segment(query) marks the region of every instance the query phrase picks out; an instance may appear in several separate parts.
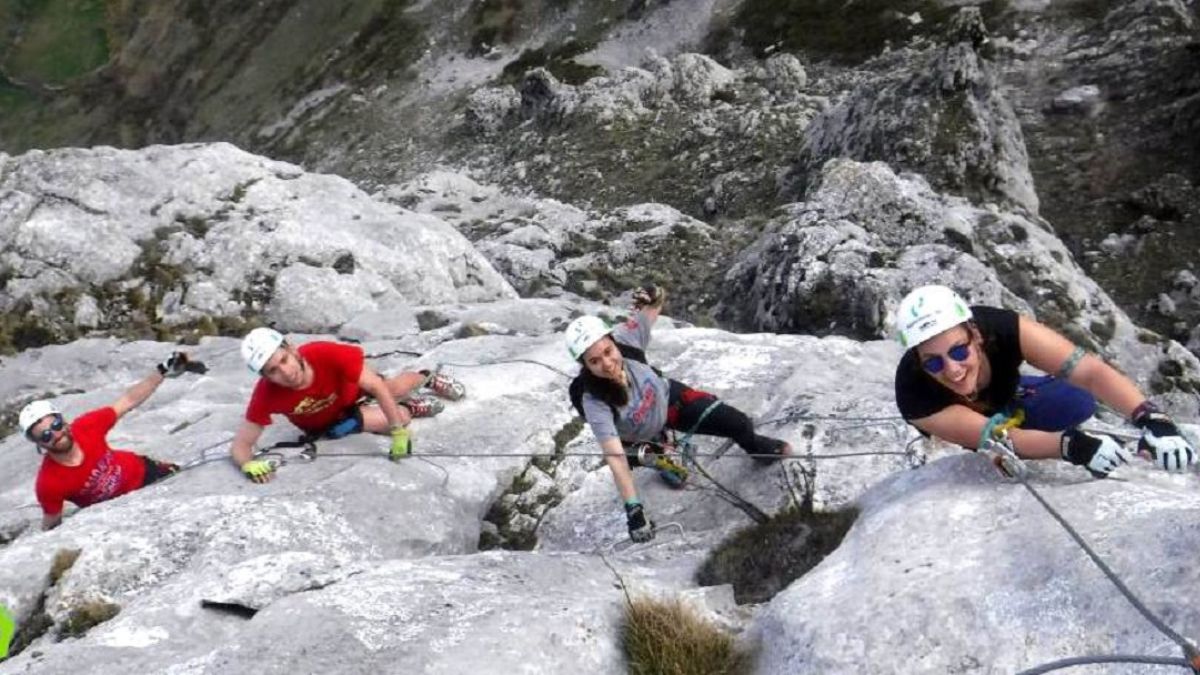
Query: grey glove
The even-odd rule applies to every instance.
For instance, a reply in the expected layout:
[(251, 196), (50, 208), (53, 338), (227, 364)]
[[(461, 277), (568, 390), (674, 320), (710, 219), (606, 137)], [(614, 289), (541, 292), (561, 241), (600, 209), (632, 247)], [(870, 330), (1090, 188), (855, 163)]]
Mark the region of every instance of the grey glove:
[(1132, 454), (1110, 436), (1089, 434), (1077, 429), (1069, 429), (1063, 433), (1060, 443), (1061, 456), (1064, 460), (1077, 465), (1083, 466), (1097, 478), (1104, 478), (1117, 467), (1132, 460)]
[(654, 538), (655, 534), (654, 523), (645, 517), (643, 506), (639, 503), (626, 503), (625, 508), (627, 520), (627, 525), (630, 539), (636, 543), (642, 543), (650, 541)]

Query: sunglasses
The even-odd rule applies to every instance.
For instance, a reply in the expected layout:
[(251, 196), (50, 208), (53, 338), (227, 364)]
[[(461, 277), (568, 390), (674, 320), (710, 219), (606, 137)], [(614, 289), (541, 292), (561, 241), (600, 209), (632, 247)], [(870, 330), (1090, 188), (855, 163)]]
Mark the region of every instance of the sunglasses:
[(54, 414), (52, 420), (47, 428), (43, 429), (40, 433), (35, 435), (31, 434), (32, 440), (44, 444), (50, 443), (53, 438), (55, 433), (60, 432), (64, 429), (65, 423), (61, 414)]
[[(932, 355), (922, 361), (922, 366), (926, 372), (932, 375), (936, 375), (944, 370), (946, 366), (946, 359), (941, 355)], [(970, 341), (950, 347), (945, 355), (956, 362), (962, 362), (968, 359), (970, 355)]]

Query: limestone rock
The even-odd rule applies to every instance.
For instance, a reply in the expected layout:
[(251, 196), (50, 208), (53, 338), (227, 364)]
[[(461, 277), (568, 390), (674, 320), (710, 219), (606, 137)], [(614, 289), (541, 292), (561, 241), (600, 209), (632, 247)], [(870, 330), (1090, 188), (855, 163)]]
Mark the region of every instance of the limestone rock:
[(1038, 200), (1029, 168), (1021, 127), (985, 55), (982, 29), (977, 7), (960, 9), (961, 19), (945, 44), (903, 56), (913, 63), (911, 68), (898, 68), (858, 86), (845, 99), (820, 115), (805, 130), (797, 159), (787, 181), (789, 195), (799, 195), (808, 183), (817, 180), (823, 165), (830, 159), (844, 157), (866, 162), (884, 161), (902, 170), (916, 171), (926, 177), (936, 189), (980, 202), (993, 201), (1037, 214)]
[[(7, 161), (0, 188), (5, 196), (0, 219), (0, 267), (6, 280), (0, 310), (21, 312), (69, 337), (74, 329), (59, 319), (74, 315), (80, 327), (114, 330), (132, 323), (170, 327), (220, 319), (271, 317), (284, 329), (321, 330), (337, 327), (359, 311), (396, 308), (405, 304), (511, 298), (515, 293), (455, 230), (436, 218), (414, 214), (374, 201), (342, 178), (305, 173), (295, 166), (250, 155), (226, 144), (156, 146), (133, 152), (113, 149), (33, 151)], [(96, 308), (75, 304), (76, 296), (96, 298)]]

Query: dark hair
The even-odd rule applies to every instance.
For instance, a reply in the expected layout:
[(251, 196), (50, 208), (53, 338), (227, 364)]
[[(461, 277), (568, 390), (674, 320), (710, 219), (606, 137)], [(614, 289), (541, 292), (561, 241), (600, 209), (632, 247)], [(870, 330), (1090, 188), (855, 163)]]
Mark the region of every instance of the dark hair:
[(597, 376), (590, 371), (581, 356), (578, 360), (582, 368), (580, 376), (585, 392), (590, 394), (614, 408), (619, 408), (629, 403), (629, 395), (626, 387), (617, 382), (610, 379)]

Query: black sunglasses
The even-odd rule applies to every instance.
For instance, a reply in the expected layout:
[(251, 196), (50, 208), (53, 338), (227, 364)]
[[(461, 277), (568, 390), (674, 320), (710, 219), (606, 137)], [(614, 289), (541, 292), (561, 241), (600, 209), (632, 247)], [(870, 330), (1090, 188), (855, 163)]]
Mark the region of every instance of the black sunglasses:
[[(930, 374), (935, 375), (941, 372), (946, 367), (946, 359), (941, 355), (932, 355), (922, 361), (922, 367)], [(969, 358), (970, 352), (970, 341), (950, 347), (946, 354), (949, 358), (957, 362), (962, 362)]]
[(53, 438), (55, 433), (60, 432), (65, 428), (65, 421), (61, 414), (55, 413), (48, 427), (44, 429), (37, 435), (30, 434), (31, 439), (37, 442), (44, 444), (50, 443)]

